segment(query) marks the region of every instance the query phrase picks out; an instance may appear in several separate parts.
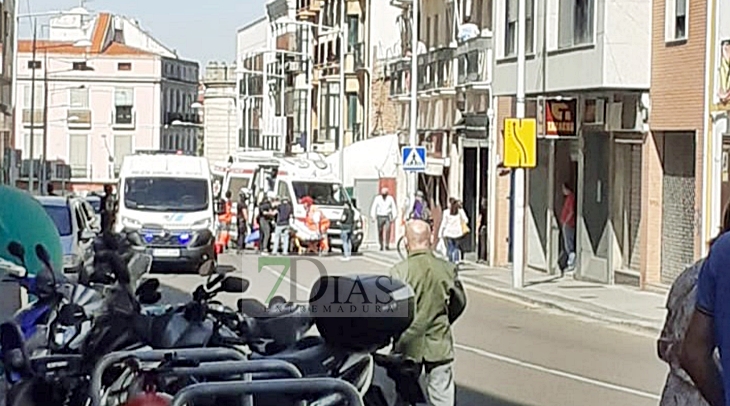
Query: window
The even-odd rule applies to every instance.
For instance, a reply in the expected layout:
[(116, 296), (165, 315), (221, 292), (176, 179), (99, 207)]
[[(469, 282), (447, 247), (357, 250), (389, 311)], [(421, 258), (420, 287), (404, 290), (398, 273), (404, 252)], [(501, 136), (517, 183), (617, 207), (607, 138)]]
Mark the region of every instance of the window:
[(133, 124), (133, 112), (134, 88), (117, 88), (115, 91), (115, 111), (114, 115), (115, 119), (115, 124)]
[(197, 212), (209, 209), (210, 180), (186, 178), (144, 177), (127, 178), (124, 184), (124, 206), (130, 209), (152, 212)]
[(320, 123), (320, 130), (321, 140), (326, 141), (333, 141), (337, 135), (338, 131), (340, 105), (339, 98), (339, 83), (335, 82), (326, 84), (325, 91), (322, 96), (322, 115)]
[(41, 69), (42, 66), (41, 61), (33, 60), (30, 61), (29, 60), (27, 65), (28, 69)]
[(666, 22), (665, 35), (666, 41), (670, 41), (683, 40), (687, 39), (688, 31), (688, 6), (689, 0), (666, 0)]
[(291, 195), (286, 182), (280, 181), (277, 188), (277, 195), (280, 199), (281, 200), (287, 199), (291, 201)]
[(89, 109), (89, 92), (87, 88), (70, 88), (69, 91), (69, 104), (70, 108), (75, 109)]
[(433, 30), (433, 39), (432, 46), (437, 47), (441, 46), (440, 42), (439, 31), (439, 19), (438, 15), (434, 15)]
[(559, 23), (558, 44), (559, 48), (568, 48), (579, 45), (588, 44), (593, 42), (594, 13), (593, 0), (573, 0), (569, 1), (561, 1), (559, 5)]
[[(517, 51), (518, 19), (518, 0), (507, 0), (506, 5), (505, 34), (504, 51), (504, 57), (516, 56)], [(525, 21), (526, 25), (525, 30), (525, 53), (534, 53), (535, 21), (534, 15), (535, 9), (535, 0), (526, 0)], [(561, 7), (565, 1), (561, 1)]]
[(517, 33), (517, 26), (518, 0), (507, 0), (506, 5), (506, 9), (504, 47), (504, 56), (507, 57), (516, 55)]
[(60, 236), (69, 236), (72, 234), (73, 230), (71, 218), (71, 212), (69, 206), (65, 205), (61, 206), (44, 205), (43, 207), (48, 215), (54, 223), (58, 231)]
[(90, 69), (85, 61), (81, 62), (73, 62), (72, 65), (72, 69), (78, 71), (85, 71), (90, 70)]
[(358, 98), (357, 94), (349, 93), (347, 96), (347, 105), (348, 111), (347, 109), (348, 118), (347, 116), (349, 130), (355, 132), (358, 122)]
[[(34, 132), (33, 137), (33, 153), (32, 155), (33, 159), (40, 159), (42, 152), (42, 148), (43, 138), (42, 133), (38, 132)], [(30, 151), (31, 151), (30, 134), (26, 133), (24, 136), (24, 147), (22, 153), (23, 159), (30, 159), (31, 156)]]
[(32, 88), (30, 84), (24, 85), (24, 108), (29, 109), (33, 106), (36, 110), (42, 110), (44, 106), (43, 95), (43, 84), (36, 83), (35, 88), (35, 92), (31, 92)]
[(133, 150), (133, 138), (131, 134), (118, 134), (114, 136), (113, 155), (114, 160), (115, 176), (117, 176), (122, 163), (124, 157), (132, 154)]
[(296, 116), (295, 117), (293, 130), (295, 138), (298, 137), (303, 133), (307, 131), (308, 126), (306, 122), (307, 116), (307, 90), (295, 90), (294, 99), (294, 107)]
[[(426, 20), (426, 28), (425, 37), (422, 37), (422, 39), (425, 44), (427, 49), (430, 49), (432, 43), (431, 40), (431, 19), (429, 16)], [(417, 51), (418, 50), (418, 46), (416, 43), (414, 47)]]
[(129, 63), (119, 62), (117, 68), (120, 71), (131, 71), (132, 69), (132, 65), (133, 64)]
[(316, 182), (309, 182), (293, 181), (292, 186), (296, 199), (298, 200), (305, 196), (309, 196), (313, 198), (315, 204), (326, 206), (341, 206), (349, 200), (344, 188), (340, 187), (340, 185), (335, 183)]
[(71, 178), (88, 178), (88, 138), (86, 134), (71, 134), (69, 137), (69, 161), (71, 169)]
[(348, 16), (347, 20), (348, 38), (348, 50), (351, 52), (356, 48), (359, 42), (359, 20), (358, 16)]

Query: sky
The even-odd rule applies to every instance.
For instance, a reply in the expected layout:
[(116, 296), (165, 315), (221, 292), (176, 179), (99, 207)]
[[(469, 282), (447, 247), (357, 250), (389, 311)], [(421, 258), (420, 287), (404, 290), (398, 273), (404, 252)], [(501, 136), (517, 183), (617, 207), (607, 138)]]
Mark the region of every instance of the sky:
[[(89, 0), (84, 2), (84, 7), (93, 12), (106, 11), (127, 16), (138, 20), (141, 26), (168, 47), (176, 50), (182, 58), (198, 61), (203, 68), (208, 61), (231, 62), (235, 60), (237, 29), (265, 14), (265, 0), (210, 0), (206, 1), (194, 0)], [(47, 11), (66, 10), (79, 6), (81, 0), (20, 0), (20, 14), (36, 13)], [(31, 38), (31, 32), (29, 19), (22, 19), (20, 29), (20, 38)]]

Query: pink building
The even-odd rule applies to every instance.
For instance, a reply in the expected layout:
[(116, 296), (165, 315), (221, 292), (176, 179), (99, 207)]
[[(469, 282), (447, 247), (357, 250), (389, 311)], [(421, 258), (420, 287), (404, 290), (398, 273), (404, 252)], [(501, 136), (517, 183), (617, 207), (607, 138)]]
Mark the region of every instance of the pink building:
[[(197, 149), (199, 126), (192, 104), (197, 100), (198, 84), (198, 63), (181, 60), (171, 51), (167, 51), (158, 43), (146, 47), (138, 37), (142, 30), (135, 21), (101, 12), (93, 21), (80, 21), (79, 25), (91, 26), (89, 30), (81, 30), (75, 36), (64, 26), (63, 40), (36, 41), (36, 57), (32, 58), (33, 48), (32, 40), (19, 41), (18, 66), (18, 101), (15, 134), (16, 147), (23, 150), (23, 159), (40, 159), (45, 153), (47, 161), (64, 161), (71, 166), (71, 184), (74, 189), (98, 188), (99, 184), (114, 181), (124, 156), (136, 150), (167, 149), (193, 151)], [(31, 84), (35, 70), (35, 90)]]

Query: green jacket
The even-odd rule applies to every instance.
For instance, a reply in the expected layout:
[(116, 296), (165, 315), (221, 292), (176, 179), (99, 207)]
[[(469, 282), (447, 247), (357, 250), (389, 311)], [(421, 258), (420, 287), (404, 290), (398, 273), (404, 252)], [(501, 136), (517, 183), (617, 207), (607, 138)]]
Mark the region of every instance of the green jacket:
[(416, 305), (414, 319), (409, 328), (398, 338), (393, 350), (419, 362), (439, 362), (450, 361), (454, 359), (453, 341), (451, 328), (450, 315), (453, 305), (462, 310), (467, 303), (461, 285), (456, 278), (456, 270), (454, 265), (436, 257), (429, 251), (412, 251), (407, 259), (394, 266), (390, 271), (390, 275), (407, 283), (413, 288), (416, 298)]

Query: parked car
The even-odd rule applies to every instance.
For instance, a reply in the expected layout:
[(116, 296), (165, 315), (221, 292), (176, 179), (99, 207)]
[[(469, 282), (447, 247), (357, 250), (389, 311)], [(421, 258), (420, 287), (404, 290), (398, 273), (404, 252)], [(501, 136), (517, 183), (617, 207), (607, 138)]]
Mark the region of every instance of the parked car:
[(79, 197), (42, 196), (35, 196), (55, 223), (61, 239), (64, 257), (64, 272), (76, 273), (84, 267), (93, 257), (93, 242), (97, 234), (92, 206)]

